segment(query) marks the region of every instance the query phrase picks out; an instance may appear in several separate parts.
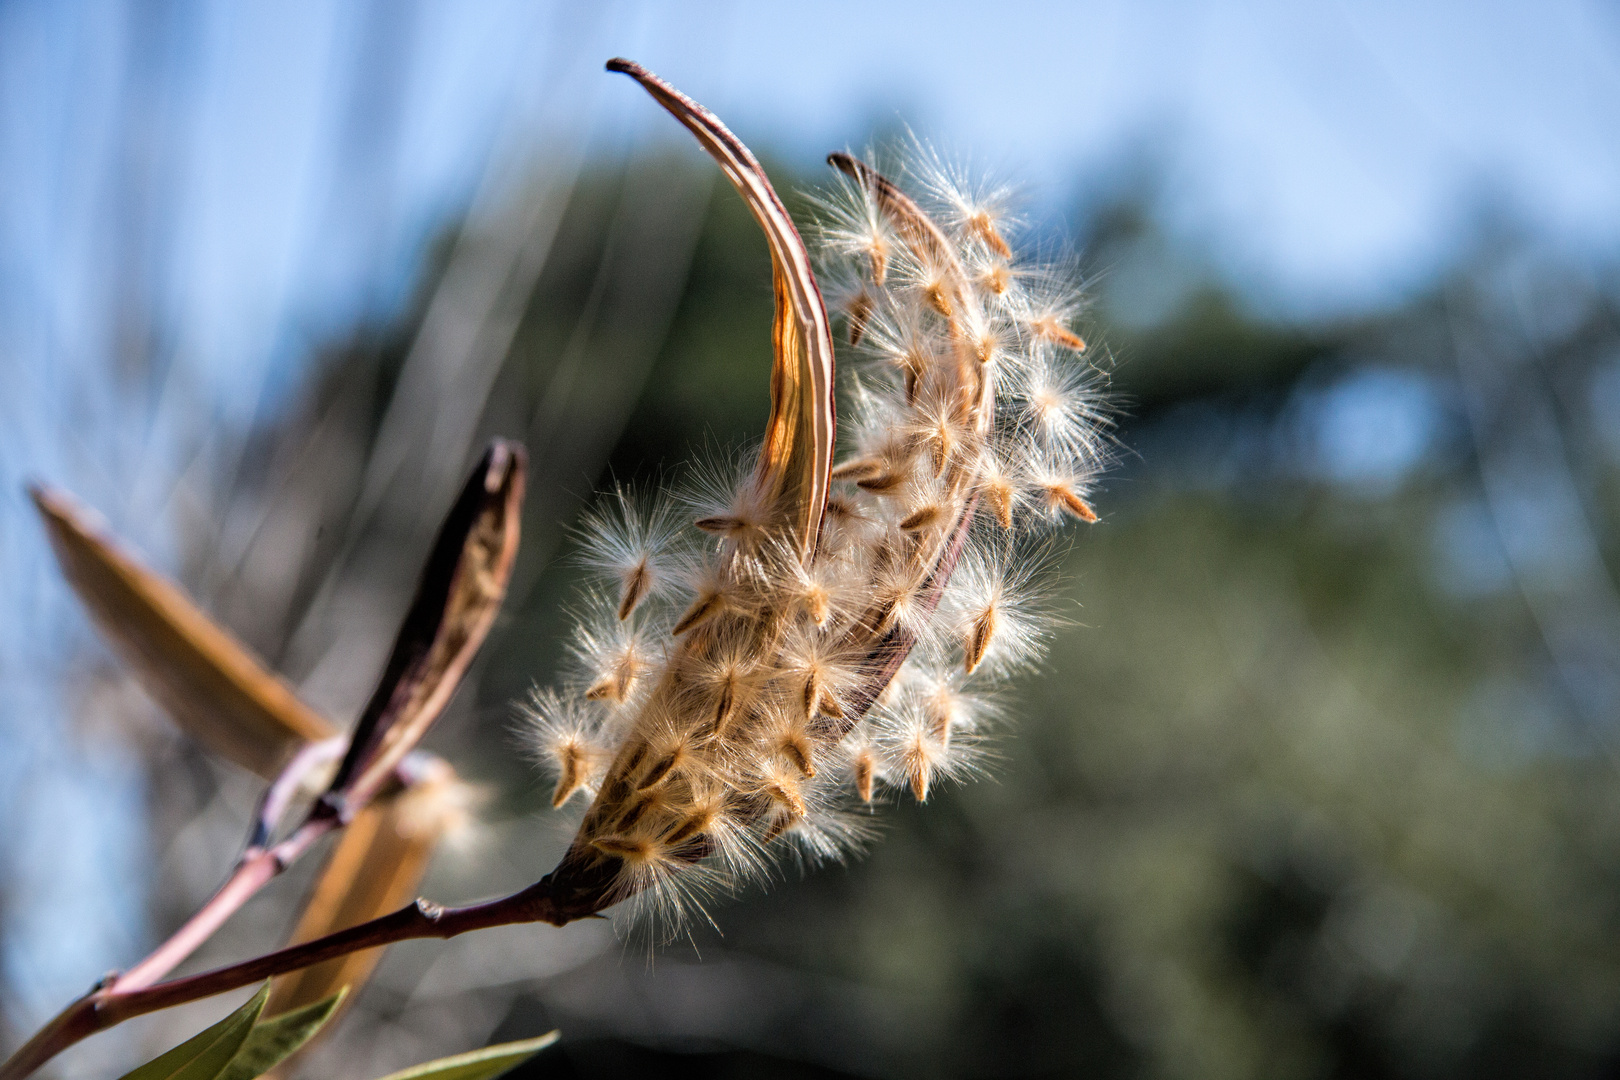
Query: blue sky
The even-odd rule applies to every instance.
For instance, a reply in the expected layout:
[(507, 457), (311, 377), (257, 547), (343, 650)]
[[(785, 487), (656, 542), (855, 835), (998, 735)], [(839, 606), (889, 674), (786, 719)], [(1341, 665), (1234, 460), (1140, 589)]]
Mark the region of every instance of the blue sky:
[[(1527, 3), (1236, 3), (1225, 0), (1102, 0), (1061, 4), (865, 3), (744, 3), (563, 5), (504, 1), (356, 3), (152, 5), (169, 13), (171, 48), (156, 61), (157, 156), (173, 225), (162, 239), (165, 300), (188, 346), (239, 373), (287, 333), (318, 336), (403, 293), (424, 239), (469, 200), (492, 157), (515, 164), (578, 139), (616, 146), (679, 138), (671, 124), (599, 65), (610, 54), (634, 56), (710, 104), (748, 140), (808, 169), (827, 149), (860, 143), (873, 128), (907, 123), (948, 150), (1028, 185), (1039, 209), (1075, 207), (1100, 166), (1144, 145), (1165, 165), (1164, 216), (1259, 294), (1308, 313), (1379, 303), (1423, 282), (1458, 241), (1480, 199), (1489, 197), (1569, 245), (1610, 249), (1620, 226), (1620, 11), (1580, 0)], [(0, 271), (23, 322), (56, 311), (55, 333), (92, 350), (109, 204), (134, 4), (81, 2), (12, 4), (0, 18)], [(380, 85), (358, 85), (367, 44), (384, 50)], [(375, 120), (393, 135), (370, 149), (362, 137)]]

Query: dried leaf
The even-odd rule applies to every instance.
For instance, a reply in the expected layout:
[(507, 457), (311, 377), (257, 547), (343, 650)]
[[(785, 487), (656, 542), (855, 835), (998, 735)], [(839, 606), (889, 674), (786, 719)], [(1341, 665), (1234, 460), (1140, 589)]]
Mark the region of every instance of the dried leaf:
[[(426, 779), (401, 795), (380, 799), (356, 815), (342, 834), (317, 882), (288, 944), (296, 944), (329, 934), (396, 910), (413, 899), (447, 818), (433, 810), (447, 798), (455, 779), (446, 766), (442, 775)], [(380, 948), (343, 956), (276, 979), (268, 1010), (274, 1016), (322, 1000), (344, 986), (357, 993), (383, 954)]]
[(215, 1080), (228, 1066), (246, 1041), (265, 1006), (271, 988), (267, 982), (253, 997), (224, 1019), (197, 1035), (153, 1060), (126, 1074), (119, 1080)]
[(535, 1054), (556, 1042), (559, 1033), (555, 1031), (536, 1038), (497, 1045), (415, 1066), (389, 1075), (381, 1080), (490, 1080), (514, 1068)]
[(834, 356), (831, 328), (809, 254), (793, 223), (755, 156), (709, 111), (636, 63), (614, 58), (606, 69), (631, 76), (693, 133), (737, 189), (763, 229), (772, 255), (775, 303), (771, 413), (755, 474), (756, 490), (777, 519), (788, 527), (804, 558), (815, 549), (827, 497), (836, 424), (834, 392)]
[(297, 744), (332, 736), (335, 727), (297, 698), (290, 688), (258, 662), (241, 643), (197, 608), (176, 585), (145, 567), (111, 537), (93, 513), (63, 491), (37, 486), (31, 490), (62, 570), (107, 640), (129, 666), (144, 689), (190, 734), (214, 752), (271, 779)]
[(385, 784), (401, 760), (412, 750), (449, 702), (495, 618), (505, 594), (518, 547), (527, 455), (518, 444), (496, 439), (489, 447), (443, 524), (376, 691), (363, 712), (329, 795), (331, 801), (351, 807), (363, 807)]

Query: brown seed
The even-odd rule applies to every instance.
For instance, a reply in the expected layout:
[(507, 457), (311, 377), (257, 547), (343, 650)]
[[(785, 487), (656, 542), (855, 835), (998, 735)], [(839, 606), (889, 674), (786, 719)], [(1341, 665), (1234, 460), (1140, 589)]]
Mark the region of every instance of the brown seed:
[(1070, 485), (1063, 483), (1047, 484), (1048, 498), (1062, 510), (1084, 522), (1093, 523), (1098, 520), (1097, 514), (1073, 489)]
[(925, 295), (928, 302), (940, 315), (946, 318), (951, 318), (955, 312), (942, 284), (938, 283), (932, 283), (925, 287)]
[(919, 387), (930, 366), (928, 357), (912, 351), (905, 356), (902, 365), (903, 380), (907, 406), (912, 407), (916, 406)]
[(680, 762), (684, 756), (684, 748), (677, 749), (657, 762), (637, 786), (637, 791), (645, 791), (655, 786), (667, 778)]
[(552, 804), (554, 808), (560, 808), (583, 784), (584, 776), (583, 759), (584, 755), (582, 750), (577, 744), (569, 744), (560, 754), (560, 767), (558, 781), (553, 795)]
[(716, 816), (713, 811), (704, 811), (689, 817), (664, 839), (664, 843), (671, 848), (677, 847), (691, 838), (707, 831), (712, 824)]
[(968, 221), (968, 228), (999, 255), (1004, 258), (1009, 258), (1012, 254), (1010, 248), (995, 228), (989, 214), (982, 211), (973, 215)]
[(824, 715), (840, 719), (845, 716), (844, 709), (835, 696), (824, 690), (819, 699), (817, 706), (817, 712)]
[(911, 762), (908, 768), (908, 779), (913, 793), (918, 802), (926, 802), (931, 777), (928, 765), (923, 760), (918, 759)]
[(875, 772), (875, 757), (869, 749), (863, 749), (856, 755), (854, 763), (855, 780), (857, 792), (863, 802), (870, 804), (873, 800)]
[(813, 670), (806, 677), (801, 698), (804, 716), (808, 717), (814, 714), (816, 704), (821, 695), (821, 681), (817, 672)]
[(586, 697), (591, 700), (611, 700), (618, 704), (628, 699), (635, 682), (638, 666), (633, 657), (627, 654), (619, 658), (606, 675), (587, 690)]
[(936, 478), (942, 475), (955, 447), (955, 437), (947, 423), (942, 420), (931, 434), (930, 441), (931, 458)]
[(984, 490), (998, 524), (1004, 529), (1010, 529), (1013, 523), (1012, 506), (1012, 487), (1006, 480), (995, 480), (987, 483)]
[(938, 521), (942, 514), (941, 508), (935, 504), (929, 504), (919, 508), (908, 515), (900, 522), (898, 527), (904, 532), (918, 532), (926, 529)]
[(1030, 325), (1032, 330), (1038, 335), (1065, 347), (1081, 352), (1087, 348), (1085, 341), (1063, 326), (1052, 316), (1033, 321)]
[(736, 672), (729, 673), (723, 682), (715, 712), (714, 729), (716, 736), (724, 736), (736, 711), (739, 679)]
[(857, 516), (856, 508), (845, 497), (833, 495), (826, 500), (825, 512), (828, 517), (840, 520), (850, 519)]
[(971, 674), (982, 661), (995, 632), (997, 620), (994, 607), (988, 607), (975, 620), (964, 646), (966, 672)]
[(867, 253), (870, 272), (874, 284), (880, 287), (884, 284), (886, 275), (887, 255), (887, 245), (875, 238), (872, 243), (868, 246)]
[(904, 473), (895, 472), (882, 472), (876, 475), (857, 480), (857, 486), (864, 490), (877, 494), (886, 494), (901, 486), (905, 479)]
[(678, 621), (672, 630), (672, 636), (678, 636), (695, 627), (712, 619), (724, 610), (725, 604), (723, 595), (719, 593), (711, 593), (699, 598)]
[(806, 778), (813, 778), (816, 774), (812, 747), (807, 737), (799, 732), (792, 732), (784, 738), (780, 750)]
[(634, 840), (616, 835), (594, 839), (591, 845), (606, 854), (623, 859), (645, 859), (651, 855), (652, 847), (646, 840)]
[(763, 843), (770, 843), (780, 836), (799, 821), (803, 816), (787, 812), (783, 812), (773, 819), (763, 838)]
[(730, 536), (745, 529), (749, 526), (743, 519), (733, 516), (718, 515), (698, 519), (695, 523), (697, 528), (707, 533), (724, 536)]
[(770, 798), (788, 809), (795, 819), (803, 817), (806, 813), (807, 809), (802, 797), (798, 792), (787, 785), (779, 782), (773, 782), (766, 785), (765, 792)]
[(983, 276), (983, 282), (990, 291), (998, 295), (1004, 294), (1010, 286), (1010, 280), (1008, 268), (999, 264), (990, 268)]
[(647, 559), (643, 558), (625, 577), (621, 599), (617, 613), (620, 621), (625, 620), (644, 598), (650, 586), (651, 580)]
[(655, 796), (640, 796), (627, 805), (616, 824), (618, 829), (622, 832), (632, 829), (645, 815), (654, 804)]
[(873, 309), (872, 299), (863, 291), (848, 304), (848, 332), (850, 346), (858, 346), (863, 337)]
[[(881, 474), (885, 470), (882, 461), (875, 458), (862, 458), (843, 462), (833, 468), (829, 475), (832, 480), (859, 480)], [(829, 500), (829, 511), (832, 512), (832, 500)]]
[(803, 599), (804, 608), (818, 627), (824, 626), (830, 616), (830, 599), (825, 588), (815, 586), (808, 590)]

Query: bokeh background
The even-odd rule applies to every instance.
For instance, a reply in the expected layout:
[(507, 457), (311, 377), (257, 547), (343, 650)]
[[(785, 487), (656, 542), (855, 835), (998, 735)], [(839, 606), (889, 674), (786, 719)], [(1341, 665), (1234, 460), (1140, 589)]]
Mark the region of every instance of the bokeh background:
[[(72, 489), (333, 718), (349, 720), (368, 694), (441, 512), (486, 437), (523, 439), (534, 467), (522, 555), (503, 620), (431, 744), (486, 791), (479, 825), (439, 853), (424, 892), (451, 903), (522, 885), (549, 868), (567, 839), (515, 737), (513, 703), (557, 665), (571, 583), (568, 528), (594, 490), (676, 476), (684, 462), (755, 438), (765, 420), (769, 257), (740, 201), (666, 115), (601, 61), (631, 55), (712, 106), (760, 153), (783, 192), (825, 183), (824, 152), (917, 135), (1022, 187), (1026, 238), (1091, 282), (1086, 330), (1117, 394), (1122, 458), (1065, 558), (1064, 627), (1041, 674), (1022, 683), (994, 779), (884, 810), (884, 837), (863, 860), (721, 902), (690, 940), (651, 954), (602, 925), (504, 930), (392, 950), (341, 1029), (300, 1063), (303, 1075), (362, 1080), (425, 1057), (562, 1028), (526, 1076), (1598, 1077), (1620, 1071), (1620, 16), (1612, 2), (1232, 2), (596, 4), (382, 0), (296, 4), (142, 0), (0, 4), (0, 1040), (9, 1048), (106, 970), (135, 961), (216, 886), (240, 845), (258, 783), (180, 736), (104, 650), (55, 568), (21, 485), (40, 478)], [(218, 1001), (123, 1027), (60, 1059), (57, 1076), (112, 1076), (219, 1015)], [(266, 890), (191, 967), (277, 943), (309, 881), (308, 867)]]

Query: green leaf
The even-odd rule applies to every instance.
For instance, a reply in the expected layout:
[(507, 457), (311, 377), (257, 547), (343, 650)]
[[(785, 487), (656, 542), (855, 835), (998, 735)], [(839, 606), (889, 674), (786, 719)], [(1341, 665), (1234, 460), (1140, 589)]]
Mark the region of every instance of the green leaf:
[(479, 1050), (418, 1065), (389, 1075), (381, 1080), (490, 1080), (510, 1070), (557, 1040), (559, 1032), (554, 1032), (532, 1039), (496, 1045)]
[(224, 1071), (218, 1075), (218, 1080), (255, 1080), (267, 1073), (316, 1034), (332, 1016), (347, 992), (346, 987), (322, 1001), (287, 1012), (257, 1024)]
[(224, 1019), (203, 1032), (124, 1076), (120, 1080), (216, 1080), (228, 1066), (246, 1041), (267, 1000), (271, 985), (267, 982), (249, 1001)]

